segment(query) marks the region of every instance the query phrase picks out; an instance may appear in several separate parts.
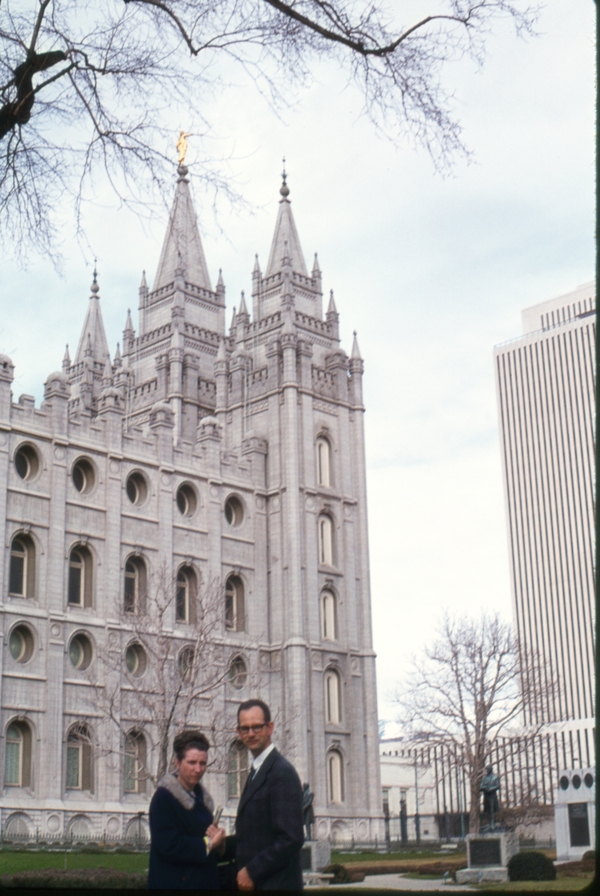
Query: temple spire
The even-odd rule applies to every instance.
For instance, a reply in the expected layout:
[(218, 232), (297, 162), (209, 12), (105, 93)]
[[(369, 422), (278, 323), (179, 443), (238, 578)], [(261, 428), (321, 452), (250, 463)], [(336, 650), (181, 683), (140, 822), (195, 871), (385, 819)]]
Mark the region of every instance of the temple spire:
[(176, 272), (187, 282), (213, 292), (205, 258), (187, 178), (188, 168), (184, 165), (179, 165), (175, 195), (163, 244), (159, 263), (153, 286), (154, 291), (174, 281)]
[(99, 290), (96, 267), (94, 267), (93, 278), (87, 312), (81, 334), (74, 364), (80, 364), (86, 356), (104, 365), (104, 360), (109, 353), (100, 306)]
[(284, 251), (289, 260), (292, 272), (308, 277), (305, 261), (291, 208), (291, 204), (288, 198), (290, 192), (287, 182), (287, 176), (284, 168), (280, 191), (281, 197), (278, 214), (265, 276), (267, 278), (281, 271), (283, 266)]

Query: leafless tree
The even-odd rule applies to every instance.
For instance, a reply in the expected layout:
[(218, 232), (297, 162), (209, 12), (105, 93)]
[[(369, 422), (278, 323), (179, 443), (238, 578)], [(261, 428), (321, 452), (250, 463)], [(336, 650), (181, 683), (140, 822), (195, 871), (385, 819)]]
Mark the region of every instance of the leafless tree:
[[(118, 624), (109, 634), (107, 645), (97, 651), (104, 671), (101, 682), (95, 677), (92, 702), (95, 713), (103, 718), (107, 736), (99, 746), (101, 754), (115, 757), (115, 767), (123, 769), (132, 789), (146, 789), (138, 783), (149, 780), (155, 784), (168, 771), (174, 734), (185, 727), (199, 727), (207, 733), (212, 746), (217, 748), (217, 770), (222, 771), (224, 747), (234, 735), (234, 723), (225, 717), (221, 700), (225, 681), (234, 686), (247, 682), (248, 670), (223, 639), (224, 590), (220, 582), (200, 583), (183, 582), (162, 568), (146, 593), (138, 592), (135, 604), (126, 602)], [(183, 621), (176, 624), (177, 614)]]
[(56, 245), (57, 209), (73, 201), (78, 221), (83, 198), (92, 196), (96, 169), (102, 167), (121, 200), (136, 207), (164, 189), (171, 171), (165, 150), (173, 139), (165, 133), (166, 111), (176, 106), (202, 135), (205, 160), (196, 162), (196, 174), (217, 189), (230, 189), (208, 144), (209, 123), (204, 116), (203, 99), (225, 85), (232, 64), (254, 83), (276, 108), (289, 103), (290, 88), (308, 83), (316, 59), (333, 58), (362, 92), (365, 113), (394, 140), (407, 137), (428, 150), (437, 166), (444, 169), (457, 154), (466, 153), (459, 124), (453, 115), (451, 93), (441, 83), (444, 63), (468, 53), (481, 64), (486, 40), (495, 20), (507, 16), (520, 34), (532, 33), (538, 10), (523, 0), (431, 0), (431, 12), (410, 23), (403, 22), (402, 5), (394, 17), (384, 5), (357, 0), (115, 0), (0, 0), (0, 139), (3, 149), (0, 176), (0, 223), (13, 248), (51, 252)]
[[(524, 705), (538, 702), (543, 705), (552, 676), (542, 676), (542, 662), (536, 657), (524, 658), (524, 652), (517, 649), (510, 624), (502, 622), (498, 615), (472, 620), (466, 617), (455, 619), (446, 614), (441, 623), (435, 643), (424, 650), (423, 656), (414, 661), (411, 675), (399, 697), (402, 723), (406, 733), (418, 743), (441, 747), (464, 771), (470, 796), (469, 829), (473, 834), (479, 831), (481, 798), (480, 788), (493, 746), (502, 735), (514, 733), (520, 722)], [(516, 745), (523, 744), (535, 734), (529, 730), (524, 737), (513, 738)], [(451, 762), (448, 773), (456, 774)]]

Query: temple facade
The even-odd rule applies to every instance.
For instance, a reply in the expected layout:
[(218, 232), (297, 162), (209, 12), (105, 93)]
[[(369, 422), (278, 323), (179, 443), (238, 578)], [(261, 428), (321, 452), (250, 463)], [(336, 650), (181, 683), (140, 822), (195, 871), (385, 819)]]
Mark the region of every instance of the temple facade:
[(80, 341), (73, 362), (67, 350), (61, 370), (48, 376), (40, 408), (26, 394), (12, 401), (12, 360), (0, 355), (0, 517), (5, 523), (0, 601), (4, 646), (0, 679), (3, 786), (0, 802), (2, 832), (16, 836), (129, 837), (146, 830), (147, 808), (168, 742), (182, 724), (202, 726), (215, 744), (205, 782), (231, 828), (247, 769), (247, 755), (235, 738), (236, 707), (241, 700), (258, 695), (272, 706), (276, 742), (314, 792), (315, 837), (369, 839), (383, 836), (378, 748), (375, 658), (372, 646), (361, 357), (355, 337), (349, 356), (340, 345), (338, 315), (332, 293), (323, 314), (322, 279), (316, 256), (311, 272), (306, 267), (284, 177), (272, 245), (264, 274), (256, 257), (250, 303), (243, 294), (227, 330), (222, 273), (213, 288), (198, 229), (186, 167), (181, 165), (164, 243), (152, 288), (141, 278), (138, 332), (128, 311), (121, 349), (111, 358), (102, 320), (99, 286), (95, 274)]

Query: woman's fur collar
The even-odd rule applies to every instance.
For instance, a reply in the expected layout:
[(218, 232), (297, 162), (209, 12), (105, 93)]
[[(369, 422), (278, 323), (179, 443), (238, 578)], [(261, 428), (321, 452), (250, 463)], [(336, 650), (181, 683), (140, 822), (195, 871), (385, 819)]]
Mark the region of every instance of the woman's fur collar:
[[(167, 790), (185, 809), (189, 811), (193, 809), (195, 804), (195, 800), (191, 793), (184, 788), (175, 773), (168, 773), (159, 781), (158, 786)], [(212, 813), (214, 812), (214, 800), (200, 781), (199, 785), (203, 802), (206, 808)]]

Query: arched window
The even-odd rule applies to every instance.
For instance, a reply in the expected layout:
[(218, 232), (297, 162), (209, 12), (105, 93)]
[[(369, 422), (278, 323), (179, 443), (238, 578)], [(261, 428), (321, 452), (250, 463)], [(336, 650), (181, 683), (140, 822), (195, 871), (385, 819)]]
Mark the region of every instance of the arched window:
[(225, 597), (225, 628), (232, 631), (245, 631), (245, 611), (244, 588), (242, 580), (237, 576), (229, 576), (226, 582)]
[(16, 721), (9, 724), (6, 733), (5, 766), (4, 782), (6, 786), (25, 787), (31, 787), (32, 779), (31, 771), (32, 761), (32, 741), (31, 730), (28, 724), (22, 721)]
[(142, 732), (131, 731), (125, 740), (124, 761), (124, 791), (127, 793), (146, 793), (146, 770), (147, 750), (145, 737)]
[(86, 725), (82, 724), (71, 727), (67, 737), (66, 774), (66, 788), (69, 789), (93, 792), (92, 759), (92, 747), (89, 729)]
[(345, 798), (344, 793), (344, 779), (342, 758), (340, 754), (337, 750), (330, 750), (327, 755), (327, 786), (328, 800), (330, 804), (342, 804)]
[(227, 779), (228, 789), (228, 798), (236, 798), (241, 796), (243, 790), (248, 776), (248, 751), (240, 741), (235, 741), (230, 747), (228, 755), (228, 775)]
[(13, 538), (11, 544), (9, 582), (9, 594), (16, 597), (29, 598), (33, 597), (35, 592), (35, 549), (33, 540), (28, 535), (20, 535)]
[(73, 606), (92, 607), (92, 557), (88, 548), (79, 544), (71, 550), (69, 557), (68, 603)]
[(325, 674), (325, 701), (326, 719), (327, 723), (339, 725), (341, 721), (341, 682), (340, 677), (334, 669), (328, 669)]
[(323, 591), (321, 599), (321, 611), (322, 633), (322, 638), (329, 640), (337, 640), (337, 608), (335, 595), (329, 591)]
[(318, 519), (318, 535), (319, 565), (333, 566), (333, 528), (331, 518), (325, 514), (321, 514)]
[(185, 566), (180, 569), (177, 576), (176, 591), (176, 620), (182, 622), (191, 622), (195, 621), (195, 611), (197, 588), (197, 581), (195, 572), (191, 567)]
[(30, 835), (30, 827), (28, 817), (22, 813), (14, 813), (6, 822), (3, 833), (3, 838), (16, 841), (23, 841), (29, 839)]
[(92, 834), (92, 826), (89, 819), (83, 815), (76, 815), (69, 823), (67, 833), (67, 838), (74, 840), (80, 839), (86, 841), (90, 839)]
[(147, 579), (146, 570), (146, 566), (143, 560), (138, 557), (133, 557), (128, 559), (125, 565), (124, 592), (124, 611), (130, 613), (140, 613), (145, 611)]
[(328, 488), (331, 484), (331, 461), (330, 442), (325, 438), (321, 436), (316, 440), (317, 466), (317, 484)]

